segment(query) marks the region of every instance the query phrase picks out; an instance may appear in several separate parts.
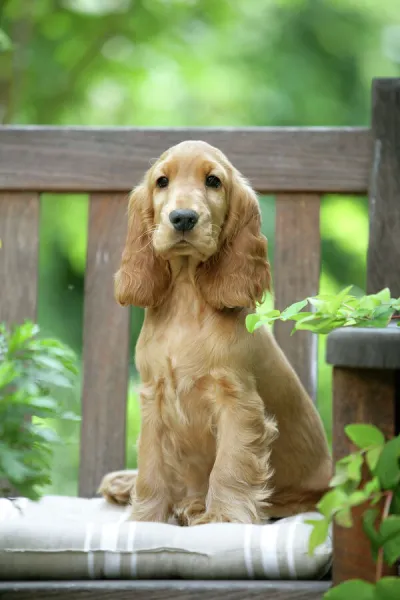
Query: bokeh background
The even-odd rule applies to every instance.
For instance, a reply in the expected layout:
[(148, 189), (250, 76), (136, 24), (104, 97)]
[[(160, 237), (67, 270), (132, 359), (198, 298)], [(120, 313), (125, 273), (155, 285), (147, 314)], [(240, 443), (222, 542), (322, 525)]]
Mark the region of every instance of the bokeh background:
[[(12, 124), (170, 126), (356, 126), (369, 124), (371, 79), (376, 76), (400, 76), (400, 0), (186, 0), (0, 0), (0, 121)], [(44, 333), (62, 338), (81, 356), (83, 300), (87, 237), (88, 197), (45, 194), (42, 200), (40, 250), (39, 323)], [(324, 196), (321, 217), (322, 243), (321, 291), (334, 292), (351, 283), (364, 292), (368, 230), (367, 198)], [(79, 425), (56, 423), (65, 443), (56, 450), (51, 493), (76, 494), (79, 457)], [(331, 369), (324, 363), (325, 337), (319, 337), (319, 368), (318, 405), (330, 439), (331, 435)], [(128, 410), (129, 416), (127, 446), (129, 467), (136, 464), (135, 443), (140, 426), (136, 392), (138, 377), (132, 361)], [(263, 229), (269, 240), (273, 264), (275, 205), (274, 197), (262, 197)], [(132, 309), (132, 354), (143, 316), (141, 310)], [(80, 382), (66, 400), (80, 412)]]

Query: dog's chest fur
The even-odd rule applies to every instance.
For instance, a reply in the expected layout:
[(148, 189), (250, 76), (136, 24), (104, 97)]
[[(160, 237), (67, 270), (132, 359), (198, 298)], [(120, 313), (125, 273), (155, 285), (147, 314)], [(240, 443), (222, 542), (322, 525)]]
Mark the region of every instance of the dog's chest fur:
[(188, 482), (197, 470), (210, 472), (215, 454), (216, 418), (218, 390), (214, 373), (228, 366), (230, 354), (234, 354), (237, 326), (233, 315), (219, 313), (207, 305), (190, 283), (180, 287), (180, 297), (172, 295), (169, 306), (147, 312), (144, 325), (136, 349), (136, 363), (141, 376), (145, 392), (142, 396), (142, 410), (151, 411), (154, 421), (160, 423), (162, 448), (165, 461), (174, 472), (180, 471), (183, 479)]

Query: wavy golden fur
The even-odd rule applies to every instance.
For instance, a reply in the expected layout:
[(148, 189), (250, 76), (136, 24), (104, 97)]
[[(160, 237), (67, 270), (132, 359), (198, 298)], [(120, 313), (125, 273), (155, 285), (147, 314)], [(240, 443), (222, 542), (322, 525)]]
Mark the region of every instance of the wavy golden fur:
[(271, 516), (279, 517), (312, 509), (328, 485), (331, 474), (331, 460), (319, 415), (271, 333), (264, 327), (249, 335), (245, 326), (245, 318), (270, 287), (270, 271), (267, 259), (267, 241), (260, 231), (260, 210), (256, 195), (247, 182), (218, 149), (199, 141), (187, 141), (171, 148), (153, 165), (130, 198), (127, 236), (121, 264), (115, 280), (115, 292), (118, 303), (146, 307), (145, 321), (136, 347), (136, 362), (142, 381), (140, 400), (142, 424), (138, 449), (138, 472), (126, 471), (108, 474), (99, 488), (109, 500), (132, 504), (131, 519), (145, 521), (167, 521), (173, 516), (183, 525), (228, 521), (255, 524)]

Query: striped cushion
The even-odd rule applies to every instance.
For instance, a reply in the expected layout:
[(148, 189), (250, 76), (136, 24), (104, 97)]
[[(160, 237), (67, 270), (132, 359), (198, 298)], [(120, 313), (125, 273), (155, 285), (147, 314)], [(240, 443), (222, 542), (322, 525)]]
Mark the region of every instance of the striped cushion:
[(332, 553), (331, 537), (318, 548), (314, 556), (308, 556), (308, 544), (311, 528), (304, 520), (319, 517), (313, 512), (262, 525), (214, 524), (185, 528), (170, 524), (126, 522), (127, 510), (108, 504), (102, 499), (83, 499), (67, 497), (47, 496), (37, 503), (22, 499), (0, 499), (0, 579), (133, 579), (170, 578), (201, 579), (321, 579), (330, 568)]

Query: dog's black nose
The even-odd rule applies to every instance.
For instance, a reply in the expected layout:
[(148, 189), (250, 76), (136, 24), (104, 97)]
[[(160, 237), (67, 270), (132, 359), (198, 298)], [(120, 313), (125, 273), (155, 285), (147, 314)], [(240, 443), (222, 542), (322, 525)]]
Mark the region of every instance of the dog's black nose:
[(193, 210), (189, 209), (178, 209), (172, 211), (169, 215), (169, 219), (173, 226), (176, 231), (188, 231), (193, 229), (197, 222), (199, 217), (198, 213)]

